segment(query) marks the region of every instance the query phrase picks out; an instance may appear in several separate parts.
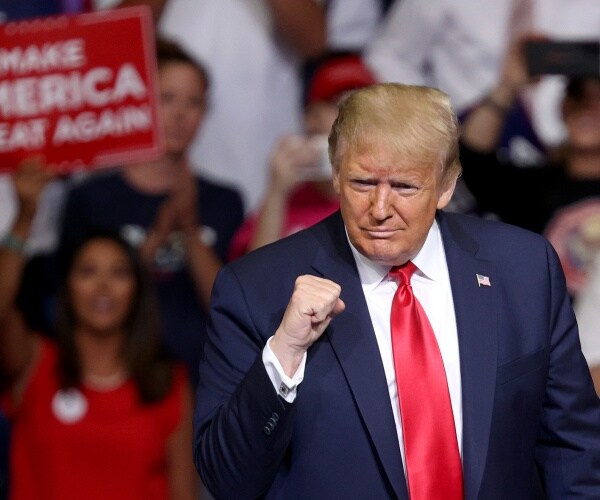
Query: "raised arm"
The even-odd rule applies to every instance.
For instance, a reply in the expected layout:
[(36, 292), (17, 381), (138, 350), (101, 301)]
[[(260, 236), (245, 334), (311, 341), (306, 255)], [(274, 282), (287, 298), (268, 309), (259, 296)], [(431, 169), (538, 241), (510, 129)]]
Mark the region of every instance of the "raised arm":
[(516, 41), (509, 49), (506, 56), (500, 79), (484, 99), (479, 102), (468, 114), (463, 124), (462, 135), (462, 141), (469, 147), (480, 152), (491, 152), (496, 150), (505, 122), (507, 114), (512, 107), (520, 92), (526, 84), (532, 82), (527, 70), (524, 52), (524, 43), (532, 36), (527, 36)]
[(254, 233), (248, 251), (253, 250), (279, 239), (284, 236), (283, 232), (285, 223), (289, 196), (298, 185), (304, 181), (304, 173), (307, 168), (318, 161), (318, 152), (310, 145), (310, 141), (305, 136), (293, 134), (284, 136), (278, 143), (270, 158), (270, 178), (266, 193), (257, 219)]
[(287, 42), (290, 47), (302, 57), (306, 58), (317, 57), (325, 50), (327, 41), (327, 25), (325, 7), (320, 3), (314, 0), (266, 0), (272, 13), (276, 31), (281, 38)]
[[(278, 299), (271, 312), (259, 312), (255, 305), (250, 306), (247, 294), (254, 294), (253, 287), (240, 286), (240, 278), (226, 265), (216, 279), (204, 358), (201, 363), (194, 422), (194, 454), (197, 468), (205, 484), (216, 498), (235, 498), (243, 490), (245, 499), (261, 497), (272, 482), (283, 460), (292, 437), (296, 404), (287, 402), (277, 392), (263, 360), (265, 342), (272, 334), (271, 349), (287, 376), (295, 372), (307, 350), (319, 338), (334, 316), (342, 312), (345, 306), (339, 297), (340, 287), (333, 282), (313, 276), (302, 276), (297, 280), (288, 305), (280, 309), (285, 299), (281, 293), (287, 286), (276, 289), (269, 287)], [(276, 429), (276, 432), (264, 431), (265, 427)]]
[(19, 204), (16, 218), (8, 235), (3, 239), (0, 249), (0, 367), (11, 380), (16, 381), (23, 377), (33, 360), (35, 341), (30, 334), (22, 316), (16, 306), (16, 299), (26, 261), (24, 248), (38, 204), (41, 192), (52, 176), (38, 157), (23, 161), (13, 176), (13, 180)]

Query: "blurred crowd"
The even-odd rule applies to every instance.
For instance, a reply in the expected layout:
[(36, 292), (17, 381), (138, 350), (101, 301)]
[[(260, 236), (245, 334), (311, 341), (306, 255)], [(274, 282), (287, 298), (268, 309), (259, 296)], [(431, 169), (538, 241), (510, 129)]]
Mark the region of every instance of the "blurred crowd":
[(193, 469), (191, 454), (192, 403), (213, 281), (222, 264), (317, 222), (339, 208), (331, 183), (327, 139), (339, 102), (351, 91), (383, 80), (432, 86), (449, 93), (462, 127), (461, 152), (462, 176), (448, 209), (504, 221), (545, 235), (559, 254), (578, 319), (583, 350), (600, 394), (600, 74), (533, 75), (525, 48), (530, 40), (600, 40), (600, 5), (597, 0), (322, 0), (48, 0), (16, 2), (0, 0), (0, 23), (42, 16), (149, 5), (155, 25), (159, 105), (166, 149), (158, 159), (59, 176), (40, 156), (31, 156), (0, 179), (0, 499), (75, 498), (209, 498)]

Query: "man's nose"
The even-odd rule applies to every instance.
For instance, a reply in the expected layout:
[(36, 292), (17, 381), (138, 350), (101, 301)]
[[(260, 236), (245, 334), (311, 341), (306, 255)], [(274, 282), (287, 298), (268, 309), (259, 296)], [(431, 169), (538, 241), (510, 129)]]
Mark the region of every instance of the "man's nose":
[(377, 220), (383, 220), (389, 217), (391, 210), (391, 187), (386, 184), (378, 184), (372, 192), (371, 207), (371, 215)]

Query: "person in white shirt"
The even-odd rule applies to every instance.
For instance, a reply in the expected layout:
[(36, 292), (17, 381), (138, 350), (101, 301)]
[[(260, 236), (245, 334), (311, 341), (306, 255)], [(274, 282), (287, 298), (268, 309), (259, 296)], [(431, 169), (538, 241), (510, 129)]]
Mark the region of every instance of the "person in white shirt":
[(373, 36), (381, 13), (380, 0), (336, 0), (325, 2), (314, 0), (272, 0), (250, 1), (228, 0), (167, 0), (157, 28), (163, 36), (176, 40), (207, 67), (213, 83), (210, 103), (202, 130), (192, 146), (191, 154), (196, 164), (201, 164), (205, 174), (236, 186), (244, 196), (244, 205), (249, 212), (256, 208), (265, 189), (268, 178), (267, 164), (270, 152), (282, 134), (301, 131), (301, 71), (303, 61), (320, 55), (325, 49), (348, 48), (360, 49)]

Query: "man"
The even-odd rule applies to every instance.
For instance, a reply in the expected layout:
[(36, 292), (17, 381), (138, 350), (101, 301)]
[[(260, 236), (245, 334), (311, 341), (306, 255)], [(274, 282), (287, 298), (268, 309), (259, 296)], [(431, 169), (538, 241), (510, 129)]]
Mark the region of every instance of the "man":
[[(600, 405), (580, 349), (576, 324), (557, 256), (543, 237), (503, 223), (441, 211), (449, 201), (461, 168), (457, 156), (457, 127), (448, 96), (436, 89), (381, 83), (353, 92), (341, 105), (329, 139), (334, 185), (340, 197), (340, 211), (317, 225), (255, 251), (223, 268), (214, 285), (211, 317), (197, 396), (194, 450), (196, 465), (205, 483), (217, 498), (348, 499), (527, 499), (541, 497), (543, 489), (549, 498), (600, 497)], [(423, 390), (430, 376), (409, 377), (430, 363), (430, 354), (416, 348), (422, 339), (397, 340), (413, 330), (399, 325), (403, 306), (414, 305), (422, 332), (438, 351), (436, 377), (443, 377), (444, 387)], [(416, 300), (406, 282), (396, 286), (396, 275), (416, 266), (411, 282)], [(402, 356), (408, 346), (414, 353)]]

